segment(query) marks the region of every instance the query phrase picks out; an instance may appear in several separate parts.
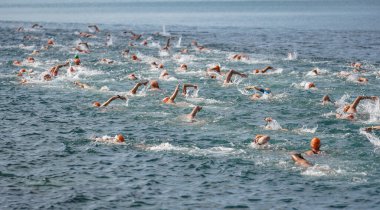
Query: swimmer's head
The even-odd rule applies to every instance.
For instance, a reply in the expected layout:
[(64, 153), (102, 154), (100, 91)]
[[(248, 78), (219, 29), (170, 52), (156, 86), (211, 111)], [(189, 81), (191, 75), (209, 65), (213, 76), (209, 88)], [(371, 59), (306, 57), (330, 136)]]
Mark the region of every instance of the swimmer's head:
[(115, 138), (117, 142), (125, 142), (125, 140), (122, 134), (118, 134)]
[(188, 68), (186, 64), (181, 64), (180, 68), (184, 70), (188, 70), (186, 69)]
[(270, 137), (266, 135), (256, 135), (254, 142), (259, 145), (263, 145), (267, 143), (270, 139)]
[(261, 70), (257, 69), (253, 71), (256, 73), (260, 73), (260, 71)]
[(164, 68), (164, 66), (161, 62), (161, 64), (159, 64), (158, 68), (162, 68), (160, 69)]
[(159, 89), (159, 86), (158, 81), (154, 80), (153, 79), (150, 83), (150, 88)]
[(43, 78), (45, 81), (49, 81), (53, 79), (52, 78), (50, 74), (46, 74), (46, 76), (45, 74)]
[(316, 137), (315, 137), (311, 140), (310, 144), (311, 148), (315, 150), (319, 150), (320, 146), (320, 139)]
[(169, 97), (165, 97), (162, 101), (163, 103), (167, 103), (168, 102), (170, 98)]
[(130, 74), (129, 76), (128, 74), (128, 79), (132, 80), (136, 80), (138, 78), (134, 75), (136, 74)]
[(310, 88), (316, 87), (314, 83), (312, 82), (311, 82), (307, 84), (307, 88), (309, 89)]
[(96, 102), (93, 103), (93, 106), (96, 107), (100, 107), (102, 105), (100, 103), (96, 101)]
[(348, 104), (344, 106), (343, 111), (346, 112), (349, 110), (350, 106), (349, 104)]

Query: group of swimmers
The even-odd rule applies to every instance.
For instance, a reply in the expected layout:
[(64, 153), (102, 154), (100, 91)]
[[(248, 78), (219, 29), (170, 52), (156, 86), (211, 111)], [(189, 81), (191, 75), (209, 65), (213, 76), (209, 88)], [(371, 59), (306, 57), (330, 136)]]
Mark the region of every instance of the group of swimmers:
[[(219, 64), (206, 69), (205, 74), (208, 78), (212, 79), (223, 78), (223, 86), (232, 83), (232, 77), (235, 75), (245, 78), (249, 75), (232, 69), (226, 72), (222, 72)], [(74, 73), (77, 67), (82, 65), (79, 56), (75, 55), (74, 59), (61, 64), (54, 65), (50, 70), (44, 73), (41, 78), (45, 81), (50, 81), (59, 75), (59, 70), (64, 67), (69, 67), (68, 71)], [(336, 113), (336, 118), (353, 120), (356, 118), (357, 108), (359, 104), (362, 100), (379, 100), (378, 96), (358, 96), (352, 103), (344, 106), (341, 113)], [(157, 91), (161, 90), (157, 80), (144, 80), (132, 73), (127, 76), (129, 80), (140, 80), (128, 93), (135, 96), (140, 86), (149, 86), (148, 90)], [(186, 95), (188, 88), (198, 89), (198, 85), (194, 84), (183, 84), (181, 87), (178, 83), (172, 94), (163, 98), (161, 103), (172, 105), (176, 103), (175, 101), (181, 88), (182, 88), (182, 95)], [(264, 88), (257, 86), (251, 85), (245, 87), (245, 90), (252, 90), (259, 91), (249, 97), (253, 100), (258, 100), (264, 98), (270, 98), (272, 95), (270, 88)], [(320, 148), (321, 142), (319, 138), (315, 137), (310, 141), (310, 149), (302, 154), (309, 156), (321, 154)], [(301, 153), (294, 153), (290, 155), (295, 164), (305, 167), (309, 167), (313, 165), (304, 158)], [(119, 95), (111, 96), (107, 101), (101, 103), (97, 101), (93, 102), (93, 107), (105, 107), (115, 100), (128, 100), (128, 97)], [(259, 146), (269, 144), (270, 136), (262, 134), (258, 134), (251, 142)], [(95, 25), (87, 26), (92, 33), (80, 32), (78, 36), (88, 38), (94, 38), (101, 30)], [(91, 53), (88, 42), (80, 42), (72, 49), (78, 53)], [(163, 70), (158, 79), (164, 79), (170, 76), (168, 71), (164, 70), (164, 64), (156, 62), (150, 62), (152, 68)], [(202, 110), (202, 106), (194, 106), (192, 110), (186, 117), (190, 122), (194, 121), (197, 114)], [(129, 59), (133, 62), (139, 62), (143, 60), (135, 54), (130, 54), (130, 50), (126, 49), (122, 53), (123, 56)], [(119, 134), (114, 137), (100, 138), (96, 139), (100, 141), (114, 141), (120, 143), (126, 141), (122, 134)], [(252, 74), (265, 74), (271, 70), (276, 70), (273, 66), (268, 66), (262, 69), (256, 69), (252, 70)], [(143, 34), (137, 34), (131, 31), (126, 31), (126, 35), (130, 34), (130, 39), (135, 42), (144, 38)], [(246, 60), (250, 59), (248, 55), (242, 54), (233, 54), (230, 59), (237, 61)], [(205, 46), (200, 45), (197, 41), (193, 41), (191, 44), (194, 49), (200, 52), (208, 50)], [(20, 83), (28, 83), (28, 81), (23, 77), (25, 73), (32, 73), (23, 68), (16, 74), (22, 78)], [(55, 45), (54, 39), (48, 39), (45, 45), (40, 50), (46, 50)], [(354, 73), (362, 72), (362, 65), (359, 63), (351, 63)], [(169, 52), (171, 48), (170, 42), (171, 38), (169, 36), (165, 45), (159, 50)], [(90, 88), (90, 86), (79, 81), (73, 82), (77, 87), (85, 89)], [(324, 106), (333, 102), (327, 94), (321, 99)], [(99, 62), (106, 64), (113, 64), (114, 60), (103, 58)], [(380, 126), (372, 126), (364, 129), (369, 132), (376, 130), (380, 130)], [(179, 71), (187, 71), (189, 65), (182, 63), (179, 67)], [(305, 89), (315, 88), (314, 83), (304, 83)], [(14, 60), (13, 65), (18, 66), (23, 66), (23, 61)], [(149, 39), (144, 39), (139, 43), (143, 46), (147, 46)], [(107, 33), (106, 42), (107, 47), (111, 40), (111, 35)], [(180, 54), (188, 54), (189, 49), (185, 48), (180, 50)], [(35, 62), (34, 57), (27, 57), (26, 62), (31, 63)], [(320, 75), (319, 69), (313, 69), (310, 74)], [(368, 82), (368, 79), (359, 76), (358, 82)], [(39, 51), (35, 49), (31, 55), (38, 55)], [(272, 119), (268, 117), (264, 120), (271, 123)], [(340, 76), (345, 75), (351, 75), (351, 73), (342, 73), (341, 71)], [(16, 30), (21, 33), (24, 29), (21, 27)], [(130, 42), (128, 46), (134, 46), (134, 42)]]

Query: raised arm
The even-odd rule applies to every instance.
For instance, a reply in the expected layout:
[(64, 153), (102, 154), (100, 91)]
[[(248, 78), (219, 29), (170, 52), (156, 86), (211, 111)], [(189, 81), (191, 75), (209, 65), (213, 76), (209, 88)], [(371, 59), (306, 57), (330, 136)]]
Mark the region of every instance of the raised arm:
[(183, 95), (186, 95), (187, 91), (188, 86), (189, 87), (192, 87), (196, 89), (198, 88), (197, 85), (189, 84), (184, 84), (183, 87), (183, 92), (182, 90)]
[(190, 119), (191, 119), (195, 118), (196, 114), (201, 110), (202, 110), (202, 107), (201, 106), (198, 106), (194, 107), (191, 113), (186, 116)]
[(364, 128), (365, 131), (370, 132), (374, 130), (380, 130), (380, 126), (370, 126), (372, 127), (368, 127)]
[(270, 69), (272, 70), (273, 68), (274, 67), (268, 66), (261, 70), (262, 73), (264, 73)]
[(136, 93), (138, 89), (141, 85), (145, 85), (149, 82), (147, 81), (143, 82), (140, 82), (135, 85), (130, 91), (131, 94), (136, 94)]
[(105, 102), (101, 105), (103, 107), (108, 106), (112, 101), (116, 99), (127, 100), (127, 98), (119, 95), (115, 95), (117, 96), (113, 96), (110, 98)]
[(176, 88), (173, 93), (170, 97), (169, 99), (172, 101), (174, 101), (179, 91), (179, 83), (176, 87)]
[(375, 100), (379, 98), (375, 96), (358, 96), (350, 106), (350, 108), (356, 109), (356, 108), (360, 102), (362, 100), (366, 99), (370, 99)]
[(164, 50), (168, 50), (169, 49), (170, 41), (171, 38), (169, 37), (167, 40), (167, 42), (165, 46), (163, 48)]
[(236, 71), (235, 70), (231, 70), (227, 73), (226, 78), (224, 82), (226, 85), (226, 83), (230, 83), (231, 79), (234, 74), (236, 74), (242, 77), (247, 77), (247, 75)]

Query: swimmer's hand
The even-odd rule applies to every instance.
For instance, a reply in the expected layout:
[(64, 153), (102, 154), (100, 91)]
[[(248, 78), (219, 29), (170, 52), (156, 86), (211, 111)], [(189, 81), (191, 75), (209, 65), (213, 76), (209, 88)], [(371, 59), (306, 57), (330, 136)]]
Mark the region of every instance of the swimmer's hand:
[(248, 86), (244, 88), (246, 89), (244, 90), (251, 90), (257, 88), (254, 86)]
[(117, 95), (117, 99), (118, 98), (122, 100), (127, 100), (127, 98), (123, 96)]

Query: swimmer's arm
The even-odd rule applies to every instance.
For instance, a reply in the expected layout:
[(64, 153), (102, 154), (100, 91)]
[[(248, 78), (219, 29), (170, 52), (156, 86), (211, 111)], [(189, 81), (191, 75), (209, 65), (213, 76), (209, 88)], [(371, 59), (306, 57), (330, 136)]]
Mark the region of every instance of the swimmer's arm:
[(224, 82), (225, 83), (229, 83), (233, 75), (236, 74), (242, 77), (247, 77), (247, 75), (236, 71), (234, 70), (230, 70), (227, 74), (226, 78)]
[(380, 126), (370, 126), (372, 127), (368, 127), (364, 128), (365, 131), (370, 132), (374, 130), (380, 130)]
[(102, 106), (104, 107), (109, 105), (113, 100), (118, 99), (125, 100), (128, 98), (118, 95), (114, 96), (113, 96), (101, 105)]
[(133, 87), (130, 91), (131, 94), (136, 94), (136, 93), (138, 89), (141, 85), (145, 85), (149, 82), (147, 81), (145, 82), (140, 82), (135, 85), (134, 88)]
[(245, 87), (246, 90), (250, 90), (254, 89), (260, 91), (260, 92), (264, 92), (265, 91), (261, 88), (259, 88), (255, 86), (249, 86)]
[(188, 87), (192, 87), (196, 89), (197, 89), (197, 85), (189, 84), (185, 84), (183, 85), (183, 89), (182, 93), (185, 95), (187, 93), (187, 89)]
[(260, 71), (263, 73), (264, 73), (270, 69), (274, 69), (272, 68), (274, 67), (268, 66)]
[(198, 112), (203, 108), (199, 106), (197, 106), (193, 108), (192, 112), (188, 115), (190, 118), (194, 118)]
[(361, 100), (368, 99), (376, 100), (378, 97), (374, 96), (358, 96), (351, 105), (352, 108), (356, 109), (356, 108), (360, 102)]
[(173, 93), (170, 97), (170, 100), (174, 101), (179, 91), (179, 83), (176, 87), (176, 88)]
[(168, 49), (170, 44), (170, 37), (169, 39), (168, 37), (167, 42), (164, 48), (162, 49)]

